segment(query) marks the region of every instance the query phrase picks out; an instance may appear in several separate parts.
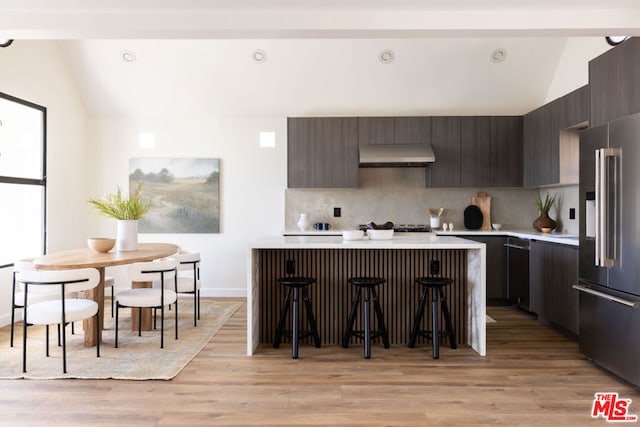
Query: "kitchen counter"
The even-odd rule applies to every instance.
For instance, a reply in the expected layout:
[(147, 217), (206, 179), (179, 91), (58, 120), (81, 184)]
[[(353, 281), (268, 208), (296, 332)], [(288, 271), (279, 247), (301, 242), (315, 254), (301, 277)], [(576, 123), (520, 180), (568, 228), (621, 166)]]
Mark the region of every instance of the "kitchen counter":
[(530, 240), (536, 240), (567, 245), (570, 246), (579, 246), (579, 240), (578, 235), (573, 234), (553, 233), (543, 233), (534, 231), (522, 230), (490, 230), (486, 231), (476, 230), (462, 230), (446, 231), (436, 230), (435, 234), (439, 236), (502, 236), (515, 237)]
[[(296, 274), (303, 274), (307, 271), (317, 279), (314, 290), (322, 295), (344, 294), (350, 290), (345, 287), (343, 272), (352, 268), (377, 269), (389, 268), (381, 276), (387, 278), (386, 290), (390, 293), (394, 289), (410, 289), (414, 274), (425, 274), (430, 259), (439, 259), (443, 264), (441, 269), (448, 274), (457, 274), (460, 287), (459, 305), (466, 335), (463, 340), (482, 356), (486, 355), (485, 307), (486, 303), (486, 244), (451, 236), (439, 236), (433, 233), (416, 233), (412, 235), (397, 233), (392, 240), (372, 240), (344, 241), (341, 236), (316, 235), (310, 236), (283, 236), (267, 237), (254, 242), (249, 246), (247, 288), (247, 355), (253, 355), (260, 342), (268, 342), (269, 331), (271, 318), (266, 319), (260, 311), (270, 309), (265, 303), (272, 298), (274, 278), (285, 273), (281, 270), (285, 260), (298, 257), (296, 264)], [(401, 315), (406, 319), (401, 327), (409, 325), (415, 315), (407, 301), (397, 299), (389, 309), (401, 311)], [(339, 318), (327, 319), (330, 328), (340, 323), (344, 313), (339, 313)], [(386, 260), (372, 264), (366, 254)], [(393, 319), (394, 313), (387, 313), (384, 318)], [(405, 262), (403, 257), (409, 257), (415, 262)], [(415, 270), (416, 263), (422, 265), (421, 270)], [(268, 294), (263, 296), (261, 302), (261, 292)], [(337, 301), (328, 304), (333, 307)]]
[[(438, 236), (495, 236), (516, 237), (529, 240), (537, 240), (579, 247), (579, 240), (578, 235), (574, 234), (558, 233), (544, 233), (527, 230), (492, 230), (486, 231), (461, 229), (463, 230), (446, 231), (436, 230), (432, 233), (402, 233), (396, 232), (394, 235), (394, 240), (405, 237), (437, 235)], [(304, 236), (327, 237), (342, 237), (342, 230), (330, 230), (326, 231), (310, 230), (306, 231), (294, 230), (283, 231), (283, 236)]]

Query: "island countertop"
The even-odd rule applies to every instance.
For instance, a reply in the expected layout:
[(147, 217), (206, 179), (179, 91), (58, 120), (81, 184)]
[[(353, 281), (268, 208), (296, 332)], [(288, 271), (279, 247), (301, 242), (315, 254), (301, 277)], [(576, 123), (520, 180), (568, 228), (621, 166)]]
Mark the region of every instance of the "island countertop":
[(295, 248), (318, 249), (479, 249), (484, 247), (483, 243), (452, 236), (439, 236), (434, 233), (422, 233), (418, 235), (396, 235), (390, 240), (373, 240), (369, 239), (357, 240), (345, 240), (340, 236), (280, 236), (266, 237), (253, 242), (250, 246), (251, 249), (280, 249)]
[(249, 245), (247, 288), (247, 355), (253, 355), (259, 342), (261, 286), (265, 285), (263, 269), (268, 267), (259, 262), (260, 254), (284, 249), (325, 251), (339, 250), (381, 250), (385, 252), (399, 250), (419, 251), (424, 250), (461, 250), (466, 252), (465, 280), (467, 284), (466, 307), (466, 342), (481, 356), (486, 355), (486, 301), (486, 244), (452, 236), (439, 236), (434, 233), (420, 233), (420, 235), (395, 235), (391, 240), (371, 240), (367, 239), (347, 241), (340, 236), (270, 236), (257, 239)]

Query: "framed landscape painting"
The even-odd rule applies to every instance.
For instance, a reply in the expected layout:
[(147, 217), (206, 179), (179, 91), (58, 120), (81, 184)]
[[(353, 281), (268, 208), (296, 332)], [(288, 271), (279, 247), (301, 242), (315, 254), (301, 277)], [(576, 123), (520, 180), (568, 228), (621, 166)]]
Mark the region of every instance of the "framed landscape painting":
[(219, 171), (220, 160), (213, 158), (132, 158), (129, 162), (129, 186), (131, 191), (142, 181), (142, 196), (152, 201), (151, 211), (139, 221), (139, 233), (219, 233)]

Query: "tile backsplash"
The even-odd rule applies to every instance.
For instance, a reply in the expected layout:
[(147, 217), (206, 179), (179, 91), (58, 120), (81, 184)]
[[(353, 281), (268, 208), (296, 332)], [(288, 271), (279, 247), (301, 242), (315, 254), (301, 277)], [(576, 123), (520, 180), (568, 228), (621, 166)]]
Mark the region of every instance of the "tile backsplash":
[[(531, 224), (538, 215), (535, 203), (537, 189), (481, 188), (440, 188), (432, 189), (424, 187), (425, 173), (424, 168), (364, 168), (359, 171), (359, 189), (337, 189), (311, 190), (287, 189), (285, 196), (285, 226), (287, 230), (297, 230), (296, 223), (300, 213), (307, 213), (311, 222), (329, 222), (334, 229), (352, 229), (369, 221), (380, 222), (391, 220), (398, 224), (429, 224), (429, 219), (425, 209), (445, 208), (441, 221), (454, 224), (455, 229), (464, 229), (463, 211), (470, 203), (471, 197), (480, 191), (486, 191), (492, 199), (491, 208), (491, 222), (502, 223), (505, 229), (532, 229)], [(562, 187), (562, 210), (568, 211), (567, 204), (574, 203), (573, 198), (577, 199), (577, 187)], [(560, 221), (563, 227), (560, 231), (569, 232), (574, 222), (577, 233), (577, 219)], [(333, 217), (334, 207), (340, 207), (342, 216), (338, 218)]]

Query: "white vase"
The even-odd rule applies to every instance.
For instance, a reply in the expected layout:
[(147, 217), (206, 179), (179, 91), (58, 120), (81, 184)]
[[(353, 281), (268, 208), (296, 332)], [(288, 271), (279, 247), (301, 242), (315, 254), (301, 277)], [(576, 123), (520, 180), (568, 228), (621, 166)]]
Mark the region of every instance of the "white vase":
[(304, 231), (310, 228), (310, 223), (306, 213), (301, 213), (299, 218), (297, 222), (297, 226), (298, 226), (300, 230)]
[(136, 251), (138, 248), (138, 220), (117, 220), (116, 251)]

